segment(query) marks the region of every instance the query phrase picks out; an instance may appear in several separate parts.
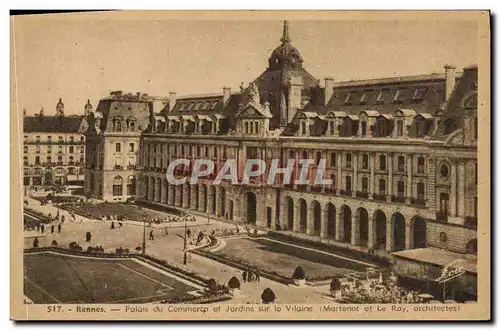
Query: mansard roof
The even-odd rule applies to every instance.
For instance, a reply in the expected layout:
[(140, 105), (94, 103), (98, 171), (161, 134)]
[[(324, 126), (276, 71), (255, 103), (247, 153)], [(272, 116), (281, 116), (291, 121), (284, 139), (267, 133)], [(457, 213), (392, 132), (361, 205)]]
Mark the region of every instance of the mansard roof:
[(82, 116), (32, 116), (28, 117), (23, 117), (23, 133), (33, 133), (37, 132), (44, 133), (78, 133)]

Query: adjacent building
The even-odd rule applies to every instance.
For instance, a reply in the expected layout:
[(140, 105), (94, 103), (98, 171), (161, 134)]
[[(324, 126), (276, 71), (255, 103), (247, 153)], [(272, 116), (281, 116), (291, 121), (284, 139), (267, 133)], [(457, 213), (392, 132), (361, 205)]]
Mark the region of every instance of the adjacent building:
[[(477, 248), (477, 66), (466, 67), (458, 73), (453, 65), (446, 65), (441, 73), (341, 82), (329, 76), (322, 83), (307, 71), (299, 51), (292, 45), (288, 23), (284, 23), (281, 43), (270, 55), (268, 68), (252, 82), (236, 91), (225, 86), (219, 94), (181, 96), (171, 92), (162, 111), (154, 112), (152, 99), (141, 95), (115, 93), (100, 102), (87, 134), (86, 190), (105, 200), (116, 201), (133, 197), (150, 202), (207, 214), (238, 223), (248, 223), (256, 226), (364, 251), (373, 250), (385, 255), (397, 251), (392, 257), (399, 260), (412, 260), (422, 266), (430, 252), (436, 260), (464, 259), (469, 273), (474, 279)], [(311, 159), (314, 163), (307, 174), (313, 179), (321, 159), (326, 159), (326, 177), (333, 181), (329, 186), (293, 184), (301, 169), (295, 168), (291, 184), (283, 184), (282, 178), (270, 186), (265, 175), (244, 185), (234, 185), (224, 180), (220, 186), (210, 184), (226, 159), (236, 159), (239, 165), (252, 158), (264, 159), (269, 165), (272, 159), (279, 159), (283, 168), (289, 160)], [(168, 164), (177, 158), (210, 159), (216, 163), (213, 175), (190, 185), (175, 186), (168, 183), (165, 175)], [(190, 177), (191, 167), (177, 167), (175, 175)], [(405, 275), (405, 267), (398, 267), (399, 275)], [(411, 255), (404, 255), (405, 250), (412, 250)]]
[[(84, 116), (78, 115), (64, 116), (64, 104), (60, 98), (56, 108), (56, 114), (48, 117), (42, 108), (39, 114), (32, 116), (23, 115), (23, 185), (29, 189), (44, 186), (48, 187), (60, 185), (83, 185), (84, 181), (85, 146), (85, 134), (86, 128)], [(92, 106), (88, 100), (84, 107), (84, 114), (92, 112)]]

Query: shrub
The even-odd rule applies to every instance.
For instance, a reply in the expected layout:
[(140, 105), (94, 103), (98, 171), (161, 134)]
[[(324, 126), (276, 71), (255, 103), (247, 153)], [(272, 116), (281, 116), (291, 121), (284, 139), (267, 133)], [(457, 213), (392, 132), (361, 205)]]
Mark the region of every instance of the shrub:
[(228, 284), (229, 288), (234, 289), (240, 289), (241, 283), (240, 285), (240, 281), (237, 278), (233, 276), (229, 281)]
[(73, 241), (73, 242), (70, 243), (69, 246), (70, 249), (77, 249), (75, 248), (79, 247), (78, 243), (77, 243)]
[(217, 291), (218, 285), (217, 287), (217, 283), (214, 278), (207, 280), (207, 287), (210, 292), (214, 292)]
[(275, 296), (274, 292), (269, 288), (267, 288), (262, 292), (261, 297), (262, 303), (267, 304), (272, 303), (274, 302), (276, 297)]
[(330, 287), (330, 291), (337, 291), (341, 289), (341, 283), (339, 279), (335, 278), (331, 280)]
[(55, 240), (53, 240), (51, 244), (51, 246), (57, 247), (58, 245), (57, 241)]
[(304, 269), (300, 266), (298, 266), (295, 270), (292, 276), (293, 279), (300, 280), (305, 279), (305, 273)]

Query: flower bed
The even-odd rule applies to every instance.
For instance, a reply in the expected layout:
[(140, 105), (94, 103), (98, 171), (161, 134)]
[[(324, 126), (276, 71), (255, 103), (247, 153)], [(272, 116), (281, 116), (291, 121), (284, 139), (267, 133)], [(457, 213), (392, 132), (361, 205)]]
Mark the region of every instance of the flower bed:
[(295, 244), (307, 247), (307, 246), (315, 248), (322, 251), (338, 254), (343, 256), (375, 263), (381, 266), (389, 267), (392, 263), (390, 259), (383, 256), (373, 255), (362, 251), (352, 250), (346, 247), (327, 245), (329, 244), (324, 243), (296, 237), (281, 233), (269, 231), (267, 235), (270, 238), (285, 242), (295, 243)]
[[(23, 212), (27, 214), (37, 218), (41, 220), (38, 222), (40, 222), (45, 224), (54, 221), (54, 219), (47, 216), (40, 212), (30, 209), (25, 206), (23, 210)], [(25, 219), (25, 224), (27, 224), (27, 222)]]
[(167, 205), (160, 205), (143, 200), (137, 200), (136, 199), (135, 204), (139, 206), (143, 206), (152, 210), (168, 213), (180, 216), (184, 215), (184, 211), (178, 209)]

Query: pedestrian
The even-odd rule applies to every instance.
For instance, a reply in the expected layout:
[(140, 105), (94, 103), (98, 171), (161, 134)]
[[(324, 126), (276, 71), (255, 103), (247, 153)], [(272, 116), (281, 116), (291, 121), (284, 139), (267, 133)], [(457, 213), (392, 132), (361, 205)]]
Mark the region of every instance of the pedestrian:
[(65, 217), (63, 214), (61, 218), (61, 223), (64, 223), (65, 219)]
[(118, 223), (120, 228), (121, 227), (123, 226), (123, 223), (121, 222)]
[(37, 231), (40, 231), (41, 229), (40, 223), (37, 223)]
[(33, 242), (33, 246), (34, 248), (38, 248), (39, 244), (39, 241), (37, 237), (36, 236)]
[(247, 274), (247, 282), (251, 283), (252, 281), (252, 275), (253, 275), (251, 271), (248, 271)]
[(86, 235), (86, 242), (91, 242), (91, 238), (92, 236), (90, 232), (87, 232)]
[(188, 228), (186, 232), (188, 237), (192, 236), (191, 235), (191, 230)]
[(113, 220), (111, 224), (111, 229), (114, 230), (115, 228), (115, 224)]
[(242, 277), (244, 284), (246, 282), (247, 276), (247, 272), (245, 271), (243, 271)]
[(167, 237), (169, 233), (168, 232), (168, 228), (166, 225), (164, 228), (165, 237), (166, 235)]
[(257, 273), (255, 274), (256, 278), (256, 281), (259, 282), (260, 282), (260, 277), (259, 273)]
[(41, 225), (41, 232), (43, 235), (45, 227), (43, 223)]
[(53, 234), (55, 229), (53, 224), (52, 226), (51, 224), (51, 234)]
[(149, 234), (149, 240), (154, 240), (153, 231), (152, 229)]
[(58, 225), (58, 233), (61, 233), (62, 226), (60, 222)]

